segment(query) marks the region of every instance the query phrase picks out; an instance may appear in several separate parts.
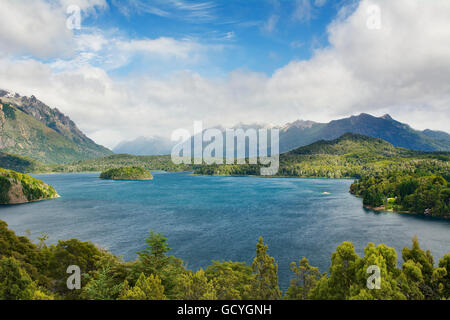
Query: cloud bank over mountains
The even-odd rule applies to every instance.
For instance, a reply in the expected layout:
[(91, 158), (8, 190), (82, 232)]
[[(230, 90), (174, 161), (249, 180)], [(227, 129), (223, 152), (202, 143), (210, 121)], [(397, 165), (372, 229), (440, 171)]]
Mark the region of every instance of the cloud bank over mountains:
[[(336, 18), (328, 25), (327, 32), (329, 45), (316, 50), (309, 60), (294, 60), (269, 75), (244, 69), (230, 72), (224, 76), (209, 76), (197, 71), (199, 67), (213, 65), (218, 52), (234, 49), (227, 44), (207, 43), (201, 39), (160, 37), (140, 39), (126, 37), (118, 31), (87, 28), (78, 31), (66, 29), (66, 7), (68, 2), (80, 5), (83, 17), (92, 17), (109, 10), (111, 5), (102, 0), (54, 1), (3, 0), (0, 15), (0, 88), (16, 91), (23, 95), (32, 95), (67, 114), (95, 141), (112, 148), (121, 140), (131, 140), (139, 136), (167, 136), (176, 128), (192, 128), (193, 120), (202, 120), (206, 126), (232, 126), (238, 122), (283, 124), (299, 118), (323, 122), (363, 112), (379, 115), (386, 113), (419, 129), (449, 130), (450, 117), (450, 2), (446, 0), (423, 1), (419, 0), (365, 0), (342, 7)], [(148, 70), (123, 74), (117, 71), (137, 60), (143, 61)], [(379, 6), (380, 28), (370, 28), (367, 21), (372, 18), (374, 5)], [(212, 7), (205, 4), (192, 14), (209, 13)]]

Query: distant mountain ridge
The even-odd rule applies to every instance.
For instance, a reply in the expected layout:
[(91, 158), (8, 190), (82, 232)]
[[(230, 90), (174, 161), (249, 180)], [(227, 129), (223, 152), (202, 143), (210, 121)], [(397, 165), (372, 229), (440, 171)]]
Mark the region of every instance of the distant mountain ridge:
[(422, 132), (422, 133), (431, 138), (444, 141), (450, 141), (450, 134), (447, 133), (442, 131), (434, 131), (427, 129), (423, 131)]
[(28, 157), (46, 163), (66, 163), (86, 159), (106, 156), (112, 154), (110, 150), (97, 144), (86, 136), (76, 125), (71, 119), (55, 108), (51, 108), (33, 96), (29, 97), (20, 96), (19, 94), (13, 94), (4, 90), (0, 90), (0, 125), (2, 129), (0, 133), (0, 151)]
[(140, 156), (149, 155), (147, 156), (156, 155), (167, 155), (171, 153), (171, 149), (175, 144), (170, 139), (162, 137), (156, 136), (158, 137), (145, 138), (147, 137), (139, 137), (134, 140), (130, 141), (123, 141), (113, 148), (114, 153), (121, 154), (131, 154)]
[[(177, 143), (166, 137), (159, 136), (149, 137), (142, 137), (142, 136), (133, 140), (123, 141), (113, 148), (114, 153), (121, 154), (129, 154), (141, 156), (162, 155), (167, 155), (171, 154), (172, 149)], [(239, 129), (246, 130), (251, 128), (256, 130), (271, 127), (267, 125), (257, 124), (246, 124), (240, 123), (235, 126), (228, 129)], [(223, 132), (227, 129), (222, 126), (216, 126), (208, 129), (217, 129)], [(204, 146), (208, 145), (208, 142), (204, 142), (203, 145)], [(193, 148), (190, 152), (194, 153)], [(226, 141), (224, 136), (224, 145)]]
[[(363, 113), (359, 115), (332, 121), (328, 123), (318, 123), (313, 121), (297, 120), (280, 127), (275, 127), (261, 124), (247, 125), (241, 123), (230, 129), (236, 129), (240, 128), (244, 130), (251, 128), (257, 129), (266, 128), (277, 128), (280, 130), (279, 141), (280, 153), (288, 152), (299, 147), (308, 145), (317, 141), (324, 140), (333, 140), (338, 138), (346, 133), (353, 133), (382, 139), (397, 147), (401, 147), (414, 150), (425, 151), (450, 151), (450, 134), (442, 131), (435, 131), (427, 129), (423, 131), (415, 130), (408, 125), (395, 120), (391, 116), (387, 114), (381, 117), (377, 117)], [(127, 153), (137, 155), (157, 155), (170, 154), (172, 147), (176, 144), (167, 138), (160, 137), (148, 138), (140, 137), (132, 141), (124, 141), (114, 148), (114, 152), (121, 153)], [(220, 127), (214, 127), (224, 132), (225, 128), (219, 126)]]
[(328, 123), (311, 123), (308, 127), (292, 125), (283, 127), (280, 133), (280, 151), (284, 153), (300, 146), (307, 145), (319, 140), (332, 140), (337, 138), (348, 132), (364, 135), (385, 140), (397, 147), (423, 151), (450, 151), (450, 135), (444, 132), (428, 130), (422, 131), (412, 129), (409, 125), (396, 121), (389, 115), (385, 115), (381, 117), (377, 117), (363, 113), (359, 115), (332, 121)]

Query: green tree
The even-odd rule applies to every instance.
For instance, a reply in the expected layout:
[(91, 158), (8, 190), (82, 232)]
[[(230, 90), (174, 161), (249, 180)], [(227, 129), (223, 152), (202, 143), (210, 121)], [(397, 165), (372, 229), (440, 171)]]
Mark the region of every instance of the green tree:
[(168, 247), (167, 240), (163, 235), (155, 233), (152, 231), (149, 236), (145, 240), (147, 244), (147, 248), (137, 253), (143, 270), (141, 270), (147, 274), (160, 274), (163, 269), (170, 263), (170, 257), (166, 255), (171, 249)]
[(404, 295), (405, 295), (408, 300), (423, 300), (424, 296), (421, 290), (424, 285), (424, 278), (421, 269), (421, 264), (417, 263), (412, 260), (408, 260), (403, 263), (402, 268), (402, 274), (398, 277), (398, 282)]
[(20, 264), (20, 265), (32, 279), (38, 281), (39, 286), (50, 287), (50, 278), (45, 274), (47, 270), (47, 258), (42, 250), (39, 250), (35, 244), (30, 241), (27, 237), (17, 236), (12, 230), (8, 229), (6, 222), (0, 220), (0, 258), (5, 257), (14, 257)]
[(430, 251), (429, 250), (425, 251), (420, 248), (419, 242), (416, 235), (412, 241), (412, 248), (405, 247), (402, 251), (402, 256), (405, 263), (412, 261), (407, 266), (412, 273), (413, 263), (414, 261), (414, 266), (420, 269), (420, 278), (418, 274), (415, 270), (414, 273), (414, 277), (411, 273), (411, 279), (420, 280), (417, 284), (418, 284), (421, 291), (426, 299), (435, 298), (436, 294), (432, 284), (432, 280), (434, 269), (434, 261)]
[(331, 259), (331, 265), (329, 269), (329, 277), (327, 277), (325, 273), (318, 282), (315, 288), (311, 291), (311, 298), (314, 299), (346, 300), (350, 295), (351, 286), (357, 282), (357, 274), (358, 266), (361, 258), (355, 253), (353, 244), (350, 242), (344, 242), (336, 248), (336, 252), (333, 253)]
[(96, 263), (96, 270), (90, 274), (92, 275), (86, 274), (85, 276), (87, 283), (83, 288), (82, 296), (84, 299), (95, 300), (113, 300), (117, 299), (123, 284), (128, 275), (130, 263), (123, 263), (122, 260), (110, 253), (102, 250), (102, 253), (99, 259)]
[(55, 298), (52, 294), (48, 294), (43, 291), (39, 289), (33, 292), (32, 300), (55, 300)]
[(131, 289), (128, 285), (128, 282), (125, 282), (122, 286), (122, 290), (119, 299), (124, 300), (168, 300), (164, 294), (164, 287), (161, 283), (161, 281), (157, 275), (151, 275), (147, 277), (142, 273), (138, 279), (135, 286)]
[(291, 271), (295, 274), (295, 278), (290, 281), (290, 286), (286, 293), (285, 298), (291, 300), (304, 300), (308, 299), (311, 291), (317, 284), (317, 281), (320, 279), (321, 275), (318, 268), (310, 266), (307, 258), (303, 257), (299, 262), (298, 267), (295, 262), (292, 262), (290, 267)]
[(91, 275), (97, 270), (98, 262), (102, 256), (102, 251), (89, 242), (83, 242), (77, 239), (72, 239), (65, 241), (59, 241), (57, 245), (52, 245), (47, 249), (42, 249), (47, 251), (48, 259), (48, 265), (46, 272), (54, 281), (54, 285), (53, 287), (56, 292), (68, 299), (80, 299), (81, 290), (76, 290), (70, 291), (67, 287), (67, 269), (70, 265), (74, 265), (78, 266), (83, 274)]
[(252, 270), (255, 276), (255, 278), (252, 284), (252, 299), (275, 300), (281, 298), (281, 292), (278, 285), (278, 266), (274, 258), (267, 254), (268, 246), (263, 243), (263, 238), (260, 237), (256, 247), (256, 256), (252, 264)]
[(188, 300), (217, 300), (217, 295), (213, 280), (208, 280), (204, 270), (200, 269), (200, 270), (196, 272), (188, 271), (180, 275), (178, 280), (177, 289), (178, 294), (177, 299)]
[(205, 271), (208, 280), (213, 281), (216, 290), (217, 298), (220, 300), (246, 300), (250, 298), (251, 294), (251, 286), (254, 279), (251, 267), (243, 262), (224, 261), (224, 262), (213, 261), (212, 265), (207, 267)]
[(440, 280), (441, 285), (442, 283), (442, 297), (448, 299), (450, 299), (450, 253), (444, 255), (444, 257), (440, 259), (439, 263), (439, 267), (445, 269), (445, 274)]
[(83, 298), (90, 300), (116, 300), (122, 288), (122, 284), (115, 284), (114, 280), (111, 276), (112, 267), (109, 265), (105, 265), (95, 278), (91, 279), (83, 289)]
[(20, 267), (20, 263), (14, 258), (2, 258), (0, 261), (0, 300), (31, 300), (35, 291), (36, 291), (36, 287), (30, 276), (26, 272), (23, 268)]
[(160, 278), (165, 289), (167, 297), (173, 297), (177, 293), (174, 291), (177, 281), (178, 275), (185, 271), (182, 260), (167, 255), (170, 249), (167, 243), (167, 238), (160, 234), (152, 232), (150, 234), (146, 239), (147, 247), (138, 253), (138, 261), (132, 266), (131, 276), (128, 280), (133, 284), (142, 272), (147, 276), (152, 275), (156, 275)]
[[(395, 249), (389, 247), (384, 244), (381, 244), (376, 247), (372, 242), (364, 249), (365, 254), (364, 258), (359, 260), (356, 269), (356, 282), (351, 286), (349, 299), (358, 300), (402, 300), (406, 298), (397, 284), (397, 279), (400, 274), (400, 270), (397, 269), (397, 255)], [(367, 279), (373, 274), (368, 274), (367, 272), (371, 266), (376, 266), (380, 273), (380, 288), (369, 289), (367, 286)]]

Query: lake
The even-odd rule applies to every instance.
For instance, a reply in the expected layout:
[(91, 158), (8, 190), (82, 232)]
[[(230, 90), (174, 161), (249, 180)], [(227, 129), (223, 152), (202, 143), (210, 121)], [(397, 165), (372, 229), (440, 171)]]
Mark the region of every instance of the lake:
[(450, 220), (393, 213), (379, 213), (363, 209), (361, 200), (348, 193), (351, 180), (196, 176), (186, 173), (153, 172), (154, 181), (116, 181), (100, 180), (97, 173), (33, 175), (56, 188), (61, 198), (52, 200), (0, 208), (0, 218), (8, 223), (10, 228), (22, 236), (29, 230), (33, 239), (44, 233), (49, 235), (49, 243), (72, 238), (91, 241), (128, 260), (134, 260), (137, 252), (145, 247), (145, 240), (150, 230), (164, 234), (168, 238), (171, 254), (184, 260), (188, 268), (196, 270), (208, 266), (212, 260), (230, 260), (251, 262), (254, 258), (258, 237), (262, 235), (270, 253), (278, 262), (281, 288), (286, 289), (290, 278), (289, 264), (306, 256), (312, 266), (319, 266), (321, 273), (328, 270), (331, 254), (342, 241), (350, 241), (354, 243), (357, 253), (361, 255), (368, 242), (383, 243), (395, 248), (401, 262), (401, 248), (410, 246), (412, 237), (417, 234), (422, 248), (430, 249), (436, 261), (450, 251)]

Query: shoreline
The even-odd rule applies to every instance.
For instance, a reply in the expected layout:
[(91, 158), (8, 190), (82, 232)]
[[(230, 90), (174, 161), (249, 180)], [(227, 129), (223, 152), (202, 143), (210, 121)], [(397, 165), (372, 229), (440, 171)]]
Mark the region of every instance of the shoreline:
[[(418, 216), (434, 218), (449, 220), (450, 218), (450, 217), (438, 216), (427, 215), (410, 211), (402, 210), (403, 211), (391, 209), (387, 209), (385, 205), (377, 207), (373, 207), (369, 205), (362, 205), (364, 209), (372, 210), (373, 211), (377, 212), (394, 213), (401, 214), (405, 214), (413, 216), (413, 215)], [(356, 195), (350, 192), (352, 195), (358, 198), (361, 198), (361, 196)]]
[(281, 176), (283, 175), (278, 176), (270, 175), (272, 176), (252, 175), (212, 175), (204, 174), (192, 173), (191, 175), (197, 176), (214, 177), (242, 177), (263, 178), (282, 178), (303, 179), (317, 179), (338, 180), (354, 180), (359, 178), (345, 178), (347, 177), (339, 178), (321, 177), (317, 177), (297, 176)]
[(58, 194), (55, 195), (55, 196), (48, 198), (37, 199), (23, 202), (2, 203), (0, 203), (0, 206), (15, 206), (27, 204), (32, 203), (40, 202), (45, 201), (57, 199), (62, 197)]
[[(272, 176), (250, 175), (215, 175), (199, 174), (192, 171), (164, 171), (170, 173), (184, 173), (189, 174), (193, 176), (216, 177), (237, 177), (266, 178), (277, 178), (300, 179), (312, 179), (335, 180), (356, 180), (359, 178), (340, 178), (318, 177), (289, 176)], [(396, 213), (412, 215), (435, 218), (441, 218), (446, 220), (450, 220), (450, 217), (446, 217), (427, 215), (419, 213), (408, 211), (400, 211), (392, 209), (388, 209), (384, 206), (374, 207), (367, 205), (362, 205), (363, 208), (377, 212)], [(90, 173), (97, 173), (100, 171), (76, 171), (72, 172), (67, 172), (29, 173), (30, 174), (57, 174)], [(132, 181), (150, 181), (154, 179), (103, 179), (101, 180)], [(358, 198), (362, 198), (361, 197), (349, 191), (349, 193)], [(152, 170), (154, 171), (160, 171), (162, 170)], [(150, 168), (149, 171), (152, 171)]]
[(149, 181), (153, 180), (153, 178), (137, 179), (127, 179), (123, 178), (125, 179), (117, 178), (98, 178), (102, 180), (119, 181)]

